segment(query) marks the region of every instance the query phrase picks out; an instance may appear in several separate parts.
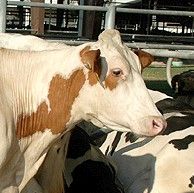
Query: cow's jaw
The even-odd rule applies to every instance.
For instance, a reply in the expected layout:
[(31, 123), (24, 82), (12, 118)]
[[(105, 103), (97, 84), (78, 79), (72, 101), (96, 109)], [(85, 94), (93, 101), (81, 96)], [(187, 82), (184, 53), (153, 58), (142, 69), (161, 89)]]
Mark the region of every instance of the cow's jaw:
[[(116, 130), (123, 131), (131, 131), (139, 135), (152, 136), (156, 135), (163, 131), (166, 127), (166, 122), (156, 107), (148, 93), (143, 81), (139, 80), (142, 84), (138, 85), (138, 77), (134, 77), (136, 82), (136, 84), (123, 85), (121, 84), (117, 86), (114, 90), (107, 90), (109, 98), (104, 102), (113, 101), (115, 102), (110, 105), (109, 103), (105, 111), (99, 110), (100, 115), (99, 113), (98, 117), (102, 120), (105, 116), (108, 118), (104, 121), (105, 125)], [(110, 114), (113, 117), (110, 120)], [(106, 104), (102, 105), (102, 106), (106, 107)], [(107, 111), (107, 114), (104, 113)]]

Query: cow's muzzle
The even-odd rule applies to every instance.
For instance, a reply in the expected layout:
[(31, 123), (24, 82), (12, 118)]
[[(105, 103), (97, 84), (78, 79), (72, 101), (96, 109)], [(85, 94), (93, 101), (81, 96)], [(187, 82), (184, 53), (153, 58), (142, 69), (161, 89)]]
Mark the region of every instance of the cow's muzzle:
[(163, 117), (159, 116), (151, 116), (149, 117), (145, 120), (144, 121), (148, 122), (146, 123), (147, 127), (146, 135), (149, 136), (154, 136), (160, 134), (165, 130), (167, 126), (167, 122), (166, 121)]

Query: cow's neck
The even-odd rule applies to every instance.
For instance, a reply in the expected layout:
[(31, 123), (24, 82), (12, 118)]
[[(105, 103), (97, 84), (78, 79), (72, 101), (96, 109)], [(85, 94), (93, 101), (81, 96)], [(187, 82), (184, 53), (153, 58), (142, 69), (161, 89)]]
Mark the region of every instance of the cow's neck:
[(71, 110), (72, 106), (82, 87), (85, 81), (85, 77), (82, 70), (77, 70), (72, 74), (70, 78), (66, 80), (59, 75), (56, 75), (52, 80), (50, 84), (48, 98), (47, 100), (49, 104), (44, 100), (38, 107), (36, 111), (29, 115), (20, 114), (17, 120), (17, 127), (16, 134), (19, 139), (25, 137), (29, 136), (39, 131), (43, 132), (48, 128), (54, 134), (62, 133), (66, 125), (69, 121), (71, 116)]
[[(7, 133), (14, 133), (14, 129), (15, 127), (16, 137), (10, 136), (19, 140), (18, 144), (20, 153), (20, 157), (11, 160), (15, 166), (19, 170), (14, 172), (17, 176), (17, 180), (16, 184), (20, 184), (20, 188), (22, 189), (30, 178), (34, 175), (44, 159), (45, 155), (53, 141), (62, 133), (67, 129), (66, 125), (69, 121), (71, 117), (71, 109), (74, 102), (85, 82), (85, 75), (80, 65), (80, 61), (77, 59), (71, 59), (71, 52), (63, 53), (55, 51), (50, 52), (50, 55), (44, 55), (44, 53), (35, 53), (28, 56), (24, 55), (18, 62), (17, 57), (17, 50), (16, 53), (16, 57), (15, 66), (12, 66), (13, 70), (6, 74), (5, 70), (7, 65), (11, 65), (11, 61), (9, 64), (9, 55), (4, 57), (5, 61), (2, 62), (5, 68), (0, 70), (0, 82), (5, 83), (0, 86), (1, 93), (3, 93), (0, 99), (0, 103), (9, 114), (8, 116), (3, 115), (7, 123), (5, 135), (7, 138)], [(40, 62), (30, 60), (30, 59), (26, 57), (38, 58)], [(21, 73), (13, 75), (12, 72), (17, 71), (19, 67)], [(25, 65), (25, 60), (32, 61), (26, 67)], [(66, 57), (70, 58), (68, 64)], [(44, 61), (48, 61), (48, 63), (44, 65)], [(7, 143), (13, 139), (8, 139), (6, 143)], [(14, 84), (10, 82), (11, 77)], [(52, 59), (45, 59), (50, 56)], [(79, 65), (75, 65), (76, 61)], [(21, 62), (24, 66), (20, 66)], [(68, 127), (72, 127), (69, 123)]]
[(24, 168), (18, 162), (18, 167), (22, 169), (21, 170), (17, 172), (19, 189), (22, 190), (28, 182), (36, 173), (38, 169), (41, 165), (44, 160), (46, 155), (48, 151), (51, 146), (56, 140), (60, 135), (61, 134), (56, 134), (54, 135), (50, 130), (46, 130), (43, 132), (38, 132), (34, 134), (29, 137), (27, 137), (20, 139), (20, 147), (22, 152), (21, 157), (23, 157), (25, 166), (25, 171)]
[(28, 143), (30, 138), (34, 137), (35, 139), (32, 140), (32, 144), (28, 144), (28, 151), (25, 151), (24, 156), (28, 158), (31, 152), (36, 152), (33, 157), (27, 161), (28, 172), (25, 176), (28, 178), (23, 180), (21, 187), (22, 190), (24, 184), (29, 180), (28, 176), (33, 176), (36, 172), (36, 168), (41, 165), (41, 164), (44, 159), (45, 154), (42, 152), (46, 153), (53, 140), (57, 138), (60, 134), (64, 132), (65, 129), (68, 129), (70, 126), (67, 128), (66, 125), (68, 123), (71, 116), (71, 107), (75, 99), (78, 95), (81, 88), (82, 84), (84, 84), (85, 80), (83, 72), (79, 70), (80, 71), (76, 71), (72, 74), (71, 79), (65, 80), (58, 75), (53, 78), (50, 85), (48, 98), (50, 105), (50, 109), (45, 102), (41, 103), (36, 112), (31, 114), (30, 116), (20, 116), (17, 122), (17, 131), (16, 133), (22, 144)]

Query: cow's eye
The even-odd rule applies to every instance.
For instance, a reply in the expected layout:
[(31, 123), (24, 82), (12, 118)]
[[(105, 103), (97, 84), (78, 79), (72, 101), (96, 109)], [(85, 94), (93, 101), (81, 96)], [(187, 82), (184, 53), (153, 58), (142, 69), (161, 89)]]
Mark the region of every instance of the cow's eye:
[(112, 75), (118, 77), (122, 75), (123, 75), (123, 71), (119, 68), (115, 68), (111, 70)]

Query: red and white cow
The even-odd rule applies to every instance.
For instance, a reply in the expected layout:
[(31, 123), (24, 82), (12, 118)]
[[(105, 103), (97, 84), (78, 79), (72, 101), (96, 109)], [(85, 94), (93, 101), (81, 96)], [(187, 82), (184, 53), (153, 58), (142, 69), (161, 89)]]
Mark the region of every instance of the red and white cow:
[(82, 120), (90, 121), (99, 127), (122, 131), (131, 131), (141, 135), (154, 136), (166, 128), (166, 122), (157, 109), (148, 92), (141, 76), (141, 67), (137, 56), (122, 43), (119, 32), (115, 30), (107, 30), (100, 34), (98, 41), (81, 45), (76, 47), (68, 46), (58, 49), (43, 51), (23, 51), (8, 49), (1, 49), (0, 52), (0, 114), (1, 126), (0, 139), (1, 143), (0, 170), (0, 190), (2, 193), (11, 192), (20, 192), (35, 174), (42, 163), (51, 145), (65, 132), (71, 129)]
[(125, 193), (188, 193), (194, 192), (194, 170), (193, 166), (194, 160), (194, 115), (193, 110), (190, 106), (185, 104), (183, 106), (180, 102), (158, 92), (149, 92), (153, 93), (156, 100), (156, 106), (163, 112), (167, 122), (167, 127), (163, 134), (155, 137), (141, 138), (137, 139), (130, 133), (112, 131), (114, 132), (109, 133), (105, 141), (100, 148), (115, 164), (117, 167), (117, 174), (119, 179), (122, 183)]

